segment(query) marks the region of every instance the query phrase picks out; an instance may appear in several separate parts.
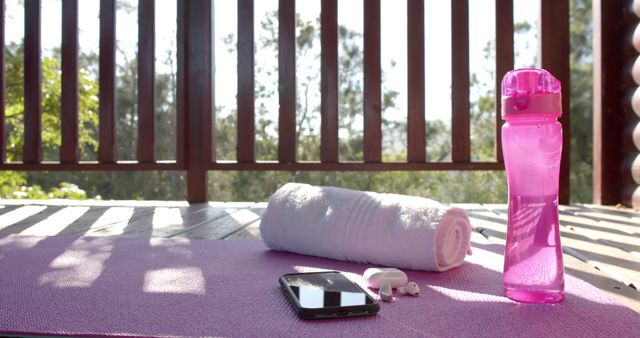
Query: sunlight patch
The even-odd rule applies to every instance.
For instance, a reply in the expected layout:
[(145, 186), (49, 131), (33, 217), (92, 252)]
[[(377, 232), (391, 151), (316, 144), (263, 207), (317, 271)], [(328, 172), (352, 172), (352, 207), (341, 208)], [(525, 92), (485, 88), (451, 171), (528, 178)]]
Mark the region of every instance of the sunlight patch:
[(61, 288), (70, 288), (75, 287), (80, 288), (89, 287), (102, 273), (105, 261), (111, 256), (111, 251), (114, 245), (108, 244), (98, 246), (100, 250), (82, 250), (78, 248), (66, 251), (54, 259), (49, 266), (53, 271), (48, 272), (40, 276), (39, 281), (39, 285), (50, 285)]
[(187, 267), (183, 268), (169, 268), (153, 270), (146, 272), (145, 277), (144, 288), (144, 292), (155, 293), (196, 294), (201, 295), (205, 293), (205, 280), (201, 270), (194, 267)]
[(172, 208), (158, 207), (160, 208), (155, 208), (152, 220), (152, 226), (154, 230), (169, 227), (176, 226), (180, 226), (184, 223), (179, 208)]
[(433, 290), (448, 297), (457, 301), (468, 302), (478, 302), (478, 298), (482, 299), (483, 302), (506, 303), (513, 303), (513, 301), (501, 295), (495, 295), (483, 293), (453, 289), (437, 286), (427, 285), (428, 288)]
[(252, 211), (247, 209), (242, 209), (238, 211), (234, 212), (229, 209), (225, 209), (226, 212), (230, 214), (228, 215), (237, 222), (241, 224), (246, 224), (250, 222), (252, 222), (259, 219), (260, 217), (259, 215)]

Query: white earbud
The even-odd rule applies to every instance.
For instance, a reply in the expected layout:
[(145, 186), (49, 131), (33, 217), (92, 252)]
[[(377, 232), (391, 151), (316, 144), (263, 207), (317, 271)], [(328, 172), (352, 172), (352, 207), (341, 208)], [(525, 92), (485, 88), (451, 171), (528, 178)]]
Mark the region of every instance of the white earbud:
[(409, 282), (406, 286), (398, 287), (397, 289), (399, 293), (399, 294), (403, 295), (404, 294), (408, 294), (414, 296), (415, 296), (419, 295), (420, 291), (419, 286), (414, 282)]
[(383, 301), (388, 302), (393, 302), (393, 291), (390, 285), (391, 284), (385, 283), (380, 288), (378, 292), (378, 294)]

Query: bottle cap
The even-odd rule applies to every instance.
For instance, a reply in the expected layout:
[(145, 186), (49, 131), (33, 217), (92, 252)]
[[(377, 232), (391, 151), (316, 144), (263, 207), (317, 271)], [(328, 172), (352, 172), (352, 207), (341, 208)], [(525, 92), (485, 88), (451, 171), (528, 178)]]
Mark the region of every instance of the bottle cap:
[(502, 84), (502, 118), (513, 116), (547, 115), (551, 117), (560, 117), (562, 113), (561, 83), (547, 71), (543, 69), (533, 68), (523, 68), (510, 71), (503, 77)]

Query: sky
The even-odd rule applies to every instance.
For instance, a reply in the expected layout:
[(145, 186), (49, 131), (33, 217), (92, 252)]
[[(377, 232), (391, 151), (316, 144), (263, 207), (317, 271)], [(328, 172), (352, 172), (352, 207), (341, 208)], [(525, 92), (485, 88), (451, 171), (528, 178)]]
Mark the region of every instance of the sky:
[[(451, 112), (451, 100), (450, 1), (438, 0), (425, 0), (425, 74), (426, 120), (438, 119), (449, 120)], [(404, 118), (406, 114), (406, 83), (407, 79), (406, 60), (406, 1), (381, 0), (381, 62), (386, 81), (382, 91), (393, 89), (400, 93), (396, 101), (397, 107), (384, 112), (387, 118)], [(235, 0), (216, 0), (214, 6), (216, 47), (216, 105), (224, 106), (221, 116), (227, 114), (235, 108), (236, 80), (236, 55), (234, 51), (228, 51), (221, 39), (230, 34), (235, 34), (237, 10)], [(477, 74), (481, 82), (493, 83), (495, 65), (484, 57), (484, 49), (487, 43), (495, 37), (495, 16), (493, 0), (470, 0), (470, 71)], [(169, 68), (163, 63), (169, 53), (175, 63), (176, 2), (172, 0), (156, 0), (156, 72), (168, 72)], [(516, 39), (516, 50), (521, 51), (516, 57), (516, 68), (533, 64), (535, 52), (535, 29), (538, 15), (539, 0), (515, 0), (514, 22), (529, 21), (534, 28), (530, 34)], [(99, 0), (81, 0), (79, 4), (79, 45), (82, 52), (98, 51), (99, 14)], [(61, 42), (61, 0), (42, 0), (42, 44), (44, 55)], [(117, 43), (125, 51), (124, 55), (119, 53), (117, 62), (124, 63), (124, 58), (135, 59), (137, 36), (136, 28), (137, 16), (135, 10), (131, 13), (117, 11)], [(359, 0), (339, 0), (338, 17), (339, 24), (359, 32), (363, 31), (363, 2)], [(20, 0), (6, 0), (7, 9), (6, 42), (19, 41), (24, 35), (24, 16), (19, 6)], [(255, 0), (255, 12), (256, 42), (263, 36), (259, 23), (267, 13), (277, 10), (278, 0)], [(296, 10), (303, 20), (313, 20), (320, 14), (320, 0), (296, 0)], [(273, 52), (257, 50), (256, 63), (263, 65), (277, 67)], [(301, 60), (302, 64), (297, 70), (319, 69), (320, 65), (306, 60)], [(277, 97), (264, 102), (271, 111), (277, 111)], [(392, 59), (396, 65), (391, 67)]]

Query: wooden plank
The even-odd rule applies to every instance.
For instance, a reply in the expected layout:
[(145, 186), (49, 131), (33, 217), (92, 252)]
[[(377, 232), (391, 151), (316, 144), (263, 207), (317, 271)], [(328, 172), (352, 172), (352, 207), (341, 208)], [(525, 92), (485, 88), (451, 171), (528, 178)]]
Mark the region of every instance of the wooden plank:
[(204, 202), (207, 198), (207, 166), (215, 156), (214, 155), (212, 120), (212, 109), (214, 102), (212, 91), (213, 86), (212, 69), (212, 62), (214, 54), (214, 47), (212, 42), (213, 32), (213, 23), (212, 2), (203, 0), (193, 0), (185, 3), (186, 41), (186, 83), (190, 86), (186, 93), (187, 130), (188, 130), (186, 142), (187, 156), (187, 201), (192, 202)]
[(338, 122), (338, 88), (339, 84), (338, 69), (338, 35), (337, 0), (322, 0), (321, 7), (321, 118), (321, 162), (338, 162), (339, 157), (338, 134), (339, 123)]
[[(85, 234), (91, 227), (95, 223), (104, 215), (107, 210), (109, 210), (109, 206), (88, 206), (89, 209), (86, 212), (69, 224), (63, 229), (59, 231), (56, 235), (66, 236), (67, 235), (74, 235), (79, 236)], [(81, 206), (73, 206), (78, 208)]]
[(62, 5), (62, 29), (61, 66), (62, 70), (61, 89), (61, 135), (60, 162), (67, 163), (77, 163), (79, 159), (78, 130), (78, 125), (79, 121), (78, 116), (78, 0), (63, 0)]
[(225, 237), (224, 240), (245, 240), (249, 239), (254, 240), (261, 240), (260, 231), (260, 219), (253, 222), (233, 233)]
[(470, 162), (470, 101), (469, 97), (470, 85), (469, 52), (469, 5), (468, 0), (451, 1), (452, 47), (451, 48), (452, 63), (452, 162)]
[(42, 110), (41, 101), (42, 92), (41, 88), (42, 84), (41, 57), (41, 12), (40, 8), (41, 4), (40, 0), (26, 1), (24, 5), (25, 15), (24, 25), (25, 30), (24, 43), (24, 133), (23, 156), (23, 162), (28, 163), (39, 163), (42, 159), (42, 150), (41, 127)]
[(570, 150), (570, 76), (569, 51), (569, 11), (569, 0), (542, 0), (541, 4), (539, 24), (539, 59), (543, 68), (547, 70), (557, 78), (561, 82), (564, 95), (562, 95), (562, 104), (563, 116), (559, 119), (563, 127), (563, 145), (560, 172), (559, 204), (569, 204)]
[(575, 212), (560, 212), (560, 220), (579, 227), (598, 231), (605, 231), (617, 234), (626, 235), (633, 237), (638, 237), (640, 241), (640, 227), (636, 227), (635, 225), (623, 224), (623, 223), (595, 218)]
[(278, 60), (279, 82), (279, 125), (278, 161), (287, 163), (296, 161), (296, 79), (295, 80), (296, 73), (295, 62), (296, 58), (295, 47), (295, 0), (279, 0), (278, 23)]
[(563, 252), (567, 253), (575, 257), (601, 271), (609, 275), (620, 282), (637, 290), (640, 286), (640, 264), (634, 256), (619, 249), (591, 240), (584, 236), (563, 231), (562, 234)]
[(99, 75), (99, 139), (98, 160), (102, 163), (110, 163), (115, 162), (116, 158), (115, 121), (115, 109), (116, 111), (115, 98), (116, 93), (115, 84), (116, 32), (116, 0), (100, 0), (100, 10)]
[[(123, 230), (129, 223), (134, 213), (135, 208), (131, 207), (113, 207), (105, 211), (104, 214), (86, 229), (83, 234), (90, 236), (116, 236), (122, 234)], [(149, 211), (144, 214), (147, 215), (153, 211)], [(138, 215), (140, 218), (142, 215)]]
[(407, 156), (408, 162), (426, 162), (425, 112), (425, 44), (424, 21), (424, 0), (411, 0), (407, 2), (407, 35), (408, 81), (407, 85), (408, 105), (407, 134), (408, 147)]
[(577, 207), (584, 209), (593, 210), (602, 213), (623, 215), (629, 217), (640, 217), (640, 212), (636, 209), (628, 208), (621, 206), (600, 205), (588, 204), (580, 204), (572, 206)]
[[(282, 163), (271, 161), (262, 161), (255, 163), (240, 163), (233, 161), (220, 161), (204, 166), (210, 170), (241, 170), (264, 171), (268, 170), (285, 171), (295, 171), (299, 170), (318, 171), (411, 171), (417, 170), (422, 171), (435, 170), (439, 171), (446, 170), (503, 170), (505, 166), (501, 163), (491, 162), (477, 162), (463, 163), (441, 162), (412, 163), (402, 162), (369, 163), (357, 162), (344, 162), (332, 163), (310, 162)], [(144, 170), (185, 170), (187, 165), (171, 161), (157, 161), (153, 163), (139, 163), (135, 161), (120, 161), (109, 163), (104, 163), (93, 161), (84, 161), (77, 163), (44, 162), (37, 164), (7, 163), (0, 163), (0, 170), (33, 171), (121, 171)]]
[(633, 235), (617, 232), (612, 230), (598, 222), (586, 220), (584, 218), (573, 216), (560, 215), (560, 223), (576, 233), (602, 244), (622, 250), (629, 253), (637, 258), (637, 259), (640, 264), (640, 235), (638, 234)]
[(488, 162), (470, 162), (464, 163), (442, 162), (425, 162), (421, 163), (391, 162), (378, 163), (372, 162), (341, 162), (333, 163), (311, 162), (282, 163), (270, 161), (262, 161), (255, 163), (239, 163), (232, 161), (220, 161), (209, 165), (209, 170), (251, 170), (255, 171), (266, 170), (271, 170), (294, 171), (300, 170), (319, 171), (402, 171), (425, 170), (504, 170), (504, 163)]
[(226, 212), (239, 210), (236, 208), (212, 207), (203, 203), (195, 204), (196, 208), (191, 207), (187, 208), (167, 208), (165, 207), (155, 208), (154, 212), (146, 217), (129, 223), (122, 233), (123, 236), (134, 237), (170, 237), (206, 223), (211, 222), (226, 215)]
[(496, 44), (496, 67), (495, 100), (496, 114), (495, 119), (496, 123), (495, 132), (495, 154), (497, 161), (502, 162), (503, 160), (501, 134), (501, 127), (503, 123), (501, 115), (501, 103), (502, 77), (514, 67), (514, 45), (513, 0), (496, 0), (496, 22), (495, 26)]
[(185, 37), (186, 33), (185, 8), (185, 2), (177, 0), (177, 24), (176, 31), (177, 35), (176, 40), (177, 40), (176, 57), (177, 62), (176, 81), (176, 161), (181, 164), (185, 164), (185, 159), (187, 151), (185, 138), (186, 130), (186, 124), (185, 120), (186, 112), (186, 70), (186, 58), (185, 60), (186, 41)]
[[(64, 208), (61, 206), (51, 206), (47, 207), (43, 206), (26, 206), (23, 208), (28, 208), (31, 210), (24, 210), (26, 217), (16, 217), (11, 220), (10, 215), (6, 214), (7, 221), (4, 226), (0, 223), (0, 236), (11, 234), (18, 234), (33, 226), (33, 225), (46, 219)], [(17, 215), (19, 209), (14, 211)], [(11, 222), (13, 224), (7, 224)]]
[(5, 126), (5, 94), (6, 89), (5, 78), (5, 0), (0, 0), (0, 164), (6, 161), (6, 149)]
[(138, 161), (143, 162), (154, 162), (155, 158), (154, 146), (155, 144), (155, 87), (154, 83), (155, 75), (155, 0), (139, 0), (138, 7), (138, 93), (137, 101), (138, 103), (138, 134), (137, 157)]
[(241, 209), (236, 211), (228, 213), (223, 217), (217, 219), (211, 222), (207, 222), (201, 225), (195, 227), (185, 232), (181, 233), (174, 237), (193, 239), (221, 239), (258, 220), (261, 217), (255, 212), (250, 209)]
[(266, 202), (262, 202), (251, 206), (250, 211), (258, 215), (260, 218), (257, 220), (248, 224), (225, 236), (221, 239), (229, 240), (240, 239), (261, 239), (260, 232), (260, 221), (266, 210), (267, 204)]
[(21, 222), (26, 219), (41, 212), (47, 208), (46, 206), (36, 205), (26, 205), (10, 211), (1, 215), (0, 216), (0, 231), (14, 224)]
[(144, 170), (183, 170), (185, 166), (171, 161), (166, 161), (150, 163), (139, 163), (136, 161), (121, 161), (104, 163), (93, 161), (84, 161), (77, 163), (69, 163), (51, 162), (50, 161), (39, 163), (8, 163), (0, 164), (0, 170), (35, 171), (121, 171)]
[(254, 0), (238, 0), (238, 13), (237, 28), (238, 32), (237, 43), (237, 70), (238, 74), (237, 105), (237, 162), (255, 162), (255, 90), (254, 69), (255, 65), (254, 54)]
[(640, 233), (640, 218), (636, 217), (630, 218), (613, 214), (609, 214), (600, 212), (588, 211), (576, 210), (578, 211), (572, 211), (572, 214), (583, 217), (588, 218), (600, 222), (605, 222), (613, 228), (620, 226), (621, 229), (629, 229), (633, 233)]
[(23, 205), (0, 205), (0, 216), (16, 209), (22, 206)]
[(382, 105), (381, 98), (381, 64), (380, 41), (380, 29), (381, 15), (380, 0), (370, 0), (364, 2), (364, 80), (363, 88), (364, 114), (363, 157), (365, 162), (370, 162), (374, 163), (381, 162), (382, 151), (381, 144), (382, 139), (381, 124)]

